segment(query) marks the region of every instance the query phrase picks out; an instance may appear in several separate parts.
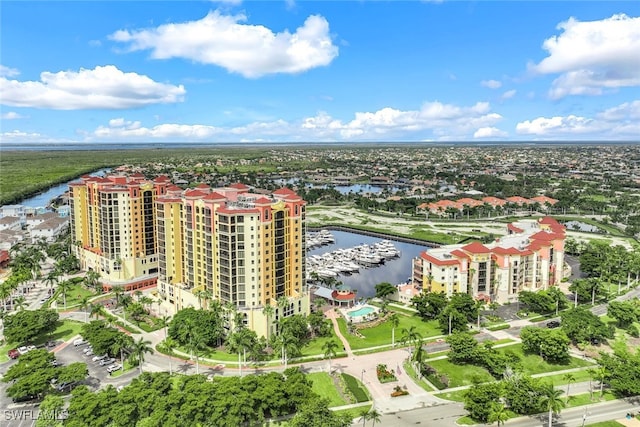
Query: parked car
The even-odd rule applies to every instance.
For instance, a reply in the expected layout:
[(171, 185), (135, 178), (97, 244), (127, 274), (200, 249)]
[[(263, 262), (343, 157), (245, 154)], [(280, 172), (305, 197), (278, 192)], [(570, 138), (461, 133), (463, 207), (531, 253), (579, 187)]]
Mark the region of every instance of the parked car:
[(22, 355), (28, 352), (29, 350), (27, 346), (22, 346), (17, 349), (20, 355)]
[(105, 354), (101, 356), (94, 356), (92, 359), (93, 362), (101, 361), (102, 360), (108, 358), (108, 354)]
[(85, 356), (92, 356), (94, 354), (92, 349), (88, 350), (90, 351), (85, 352)]
[(107, 371), (110, 373), (112, 373), (122, 368), (122, 365), (120, 364), (114, 364), (107, 367)]
[(555, 320), (551, 320), (553, 321), (550, 321), (546, 324), (547, 328), (556, 328), (560, 326), (560, 322)]
[(104, 359), (99, 362), (100, 366), (109, 366), (115, 363), (116, 361), (116, 359), (114, 358), (107, 358), (109, 359)]
[(15, 403), (21, 403), (34, 401), (38, 399), (38, 396), (36, 395), (26, 395), (28, 396), (16, 397), (12, 398), (12, 401)]
[(20, 355), (21, 353), (18, 351), (19, 350), (14, 348), (14, 349), (9, 350), (7, 354), (8, 354), (8, 358), (9, 357), (12, 359), (17, 359)]
[(80, 338), (75, 340), (74, 340), (73, 344), (75, 345), (73, 346), (77, 346), (76, 347), (81, 345), (85, 343), (86, 341), (84, 339)]
[(63, 363), (55, 359), (50, 362), (51, 366), (56, 367), (62, 366), (63, 364)]
[(82, 350), (85, 355), (89, 352), (93, 350), (91, 346), (89, 346), (87, 347)]

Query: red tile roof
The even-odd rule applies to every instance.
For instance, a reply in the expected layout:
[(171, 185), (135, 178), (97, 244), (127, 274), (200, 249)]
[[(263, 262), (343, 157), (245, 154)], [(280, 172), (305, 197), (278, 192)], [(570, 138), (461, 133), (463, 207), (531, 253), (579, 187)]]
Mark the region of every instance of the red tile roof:
[(421, 252), (420, 257), (432, 263), (432, 264), (441, 265), (458, 265), (459, 263), (458, 259), (446, 259), (444, 260), (433, 256), (427, 252)]
[(461, 249), (467, 252), (471, 253), (480, 254), (489, 253), (492, 251), (491, 250), (478, 241), (476, 241), (462, 247)]

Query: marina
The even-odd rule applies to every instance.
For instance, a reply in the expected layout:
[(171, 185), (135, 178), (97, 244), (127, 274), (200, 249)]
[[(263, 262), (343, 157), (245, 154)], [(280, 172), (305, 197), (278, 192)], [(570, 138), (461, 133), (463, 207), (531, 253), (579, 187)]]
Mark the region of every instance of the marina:
[[(371, 244), (362, 244), (349, 248), (341, 248), (321, 254), (311, 255), (307, 257), (307, 277), (309, 280), (335, 278), (339, 275), (348, 275), (359, 272), (361, 268), (370, 268), (379, 266), (383, 264), (389, 259), (400, 257), (400, 251), (396, 249), (393, 243), (387, 240), (382, 240)], [(328, 230), (322, 230), (307, 236), (307, 247), (317, 247), (336, 242), (333, 236)]]
[(312, 281), (334, 281), (342, 283), (351, 289), (357, 292), (358, 298), (366, 298), (375, 295), (375, 285), (382, 282), (387, 282), (395, 285), (406, 281), (411, 273), (411, 260), (428, 247), (404, 242), (393, 242), (389, 240), (347, 231), (325, 231), (309, 232), (306, 242), (323, 240), (327, 243), (316, 246), (308, 247), (307, 260), (307, 280)]

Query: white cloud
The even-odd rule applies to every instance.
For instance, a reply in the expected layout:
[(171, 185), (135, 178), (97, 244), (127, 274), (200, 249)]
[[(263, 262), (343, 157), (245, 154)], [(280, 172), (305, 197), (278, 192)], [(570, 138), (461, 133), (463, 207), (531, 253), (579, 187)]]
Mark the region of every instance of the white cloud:
[(598, 139), (625, 140), (637, 140), (640, 133), (640, 99), (632, 102), (625, 103), (598, 113), (593, 118), (573, 115), (565, 116), (541, 117), (521, 122), (516, 125), (516, 133), (524, 135), (534, 135), (547, 138), (560, 138), (573, 137), (585, 139), (589, 138)]
[(372, 112), (356, 112), (352, 118), (346, 121), (335, 118), (324, 112), (295, 121), (276, 120), (268, 121), (254, 121), (243, 126), (225, 127), (197, 124), (192, 125), (180, 124), (161, 124), (148, 128), (142, 126), (140, 122), (117, 118), (110, 120), (107, 126), (101, 126), (91, 133), (91, 140), (106, 140), (170, 139), (180, 141), (198, 140), (217, 141), (258, 140), (273, 141), (349, 141), (390, 139), (419, 140), (431, 138), (440, 139), (444, 138), (459, 139), (470, 138), (478, 129), (489, 128), (502, 119), (501, 115), (491, 111), (490, 105), (485, 102), (479, 102), (471, 106), (456, 106), (435, 101), (425, 103), (420, 109), (404, 111), (388, 107)]
[(201, 20), (182, 23), (165, 24), (155, 28), (132, 31), (120, 30), (109, 36), (112, 40), (128, 44), (129, 51), (152, 49), (151, 57), (156, 59), (183, 58), (206, 64), (216, 65), (249, 78), (256, 78), (267, 74), (284, 73), (300, 73), (316, 67), (329, 65), (338, 54), (338, 47), (332, 43), (327, 20), (323, 16), (315, 15), (309, 16), (301, 27), (291, 34), (288, 30), (278, 33), (260, 25), (241, 24), (247, 17), (243, 15), (226, 16), (215, 10)]
[(542, 44), (549, 55), (536, 65), (531, 66), (533, 71), (543, 74), (561, 74), (553, 83), (548, 95), (554, 100), (569, 95), (599, 95), (607, 91), (622, 87), (640, 86), (640, 17), (629, 17), (623, 14), (618, 14), (606, 19), (595, 21), (581, 22), (573, 18), (559, 24), (557, 28), (563, 32), (559, 35), (551, 37)]
[(495, 127), (484, 127), (477, 130), (473, 135), (474, 138), (504, 138), (508, 136), (508, 133), (499, 129)]
[(4, 113), (1, 115), (0, 116), (1, 119), (6, 120), (11, 120), (27, 118), (27, 116), (24, 116), (18, 113), (12, 111), (10, 112)]
[(13, 68), (8, 67), (0, 64), (0, 77), (12, 77), (16, 76), (20, 74), (18, 70)]
[(82, 69), (78, 72), (72, 71), (62, 71), (55, 73), (45, 71), (40, 74), (40, 81), (25, 81), (9, 80), (0, 76), (0, 91), (2, 95), (0, 102), (4, 105), (62, 110), (105, 109), (118, 109), (137, 108), (152, 104), (181, 102), (185, 93), (184, 87), (157, 82), (146, 76), (135, 73), (125, 73), (112, 65), (98, 66), (94, 70)]
[(39, 138), (43, 136), (38, 133), (32, 133), (16, 130), (12, 130), (14, 131), (4, 132), (0, 134), (0, 141), (6, 142), (10, 142), (12, 140), (17, 140), (21, 141)]
[(513, 98), (517, 92), (515, 89), (513, 89), (505, 92), (501, 95), (501, 99), (504, 100)]
[(497, 89), (501, 87), (502, 85), (503, 84), (499, 81), (495, 80), (484, 80), (482, 81), (481, 82), (481, 86), (482, 86), (493, 89)]

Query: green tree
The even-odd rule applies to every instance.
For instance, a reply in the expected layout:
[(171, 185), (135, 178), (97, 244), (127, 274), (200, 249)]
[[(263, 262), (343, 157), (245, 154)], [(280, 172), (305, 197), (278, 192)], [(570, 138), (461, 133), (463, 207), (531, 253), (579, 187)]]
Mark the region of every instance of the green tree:
[(376, 294), (375, 295), (376, 297), (384, 300), (385, 299), (396, 292), (396, 287), (390, 283), (386, 282), (382, 282), (375, 285), (375, 290)]
[(464, 392), (464, 409), (468, 411), (471, 418), (476, 421), (484, 423), (489, 421), (489, 418), (492, 411), (492, 405), (499, 400), (502, 394), (502, 384), (498, 382), (488, 383), (474, 384)]
[(62, 294), (63, 298), (63, 306), (66, 311), (66, 299), (67, 293), (72, 289), (73, 285), (70, 281), (66, 280), (61, 282), (58, 285), (58, 289), (61, 294)]
[(559, 414), (561, 410), (565, 405), (565, 403), (561, 398), (562, 391), (554, 388), (553, 383), (544, 383), (542, 390), (541, 403), (544, 408), (548, 411), (548, 426), (552, 427), (553, 414)]
[(569, 393), (571, 383), (575, 382), (576, 378), (574, 374), (569, 372), (563, 375), (563, 380), (567, 382), (567, 387), (566, 391), (567, 401), (568, 402), (570, 396)]
[(397, 326), (398, 328), (400, 321), (399, 316), (397, 313), (393, 313), (388, 319), (392, 326), (392, 347), (395, 347), (395, 330)]
[(22, 310), (6, 317), (4, 323), (4, 334), (7, 342), (31, 342), (40, 336), (54, 331), (57, 325), (59, 314), (55, 311), (51, 309), (43, 309), (34, 310)]
[(608, 305), (607, 312), (608, 316), (615, 318), (619, 327), (622, 328), (626, 328), (638, 320), (639, 316), (639, 307), (632, 301), (611, 301)]
[(561, 313), (561, 325), (562, 329), (574, 344), (588, 342), (595, 339), (602, 340), (613, 335), (608, 327), (604, 324), (600, 318), (588, 310), (582, 307), (577, 307), (568, 310)]
[(368, 414), (368, 419), (371, 420), (372, 420), (372, 426), (375, 426), (375, 424), (380, 422), (381, 420), (380, 416), (382, 415), (376, 410), (376, 409), (372, 407)]
[(63, 415), (64, 400), (61, 396), (49, 394), (45, 396), (45, 397), (39, 406), (39, 415), (34, 426), (38, 427), (59, 427), (63, 425), (62, 421)]
[(141, 375), (142, 373), (142, 366), (145, 360), (145, 354), (149, 353), (151, 354), (154, 352), (151, 346), (151, 341), (145, 340), (142, 336), (138, 340), (133, 342), (132, 349), (132, 355), (137, 362)]
[(507, 410), (503, 403), (493, 402), (491, 405), (491, 407), (487, 421), (492, 424), (492, 423), (497, 422), (498, 427), (505, 424), (505, 422), (509, 419), (509, 415)]
[(346, 415), (339, 415), (329, 409), (328, 404), (328, 400), (324, 398), (317, 398), (303, 404), (297, 413), (287, 424), (291, 427), (346, 427), (350, 426), (352, 421), (350, 417)]
[(437, 319), (441, 314), (447, 305), (448, 301), (446, 294), (438, 292), (424, 292), (419, 295), (412, 298), (412, 304), (422, 318), (426, 320)]
[(338, 343), (333, 340), (328, 340), (323, 344), (324, 356), (328, 358), (329, 360), (329, 375), (331, 372), (331, 357), (336, 355), (336, 352), (339, 347)]
[(448, 358), (451, 363), (458, 364), (472, 363), (477, 359), (478, 343), (469, 332), (457, 332), (447, 336), (446, 341), (450, 347), (449, 356)]
[(563, 363), (569, 359), (569, 346), (570, 340), (562, 330), (556, 329), (541, 328), (533, 326), (527, 326), (521, 330), (520, 336), (522, 341), (524, 353), (530, 353), (537, 354), (547, 361), (553, 363)]
[(170, 368), (169, 374), (172, 375), (172, 367), (173, 351), (174, 351), (176, 347), (176, 343), (172, 338), (168, 337), (163, 341), (163, 346), (164, 350), (168, 353), (169, 359), (169, 370)]

